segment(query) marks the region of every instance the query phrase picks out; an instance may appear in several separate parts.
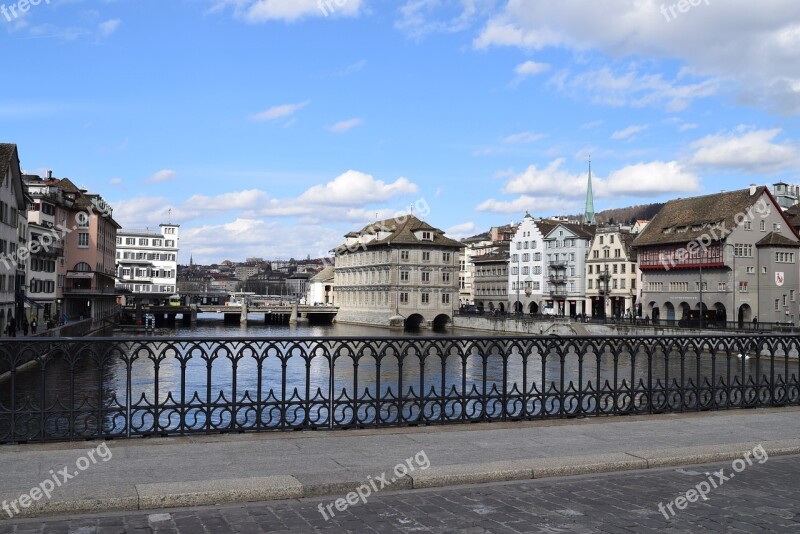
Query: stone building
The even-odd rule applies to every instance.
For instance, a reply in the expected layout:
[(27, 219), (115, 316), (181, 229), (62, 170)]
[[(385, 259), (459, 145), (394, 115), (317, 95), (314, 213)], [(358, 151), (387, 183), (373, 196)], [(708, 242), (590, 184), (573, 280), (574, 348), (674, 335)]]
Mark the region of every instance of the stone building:
[(516, 230), (516, 225), (512, 223), (508, 225), (493, 227), (488, 231), (462, 240), (463, 247), (459, 254), (459, 301), (461, 305), (477, 304), (474, 282), (476, 268), (473, 259), (498, 250), (502, 245), (506, 245), (512, 240)]
[(121, 230), (117, 233), (116, 242), (117, 276), (117, 288), (129, 290), (137, 303), (164, 304), (167, 298), (177, 292), (177, 259), (179, 251), (179, 224), (161, 224), (158, 231), (146, 229), (139, 230), (127, 229)]
[(514, 312), (536, 314), (541, 313), (546, 305), (544, 294), (545, 265), (544, 246), (544, 236), (548, 234), (558, 225), (558, 221), (542, 220), (535, 220), (530, 214), (526, 212), (510, 244), (508, 309)]
[(20, 225), (23, 220), (27, 223), (27, 197), (23, 186), (18, 154), (16, 144), (0, 144), (0, 324), (2, 335), (5, 335), (5, 327), (13, 316), (16, 322), (25, 313), (23, 300), (17, 297), (22, 296), (25, 285), (25, 267), (29, 251), (26, 246), (27, 236), (24, 234), (20, 235)]
[(340, 322), (411, 328), (442, 328), (450, 322), (454, 309), (458, 308), (458, 258), (462, 244), (445, 236), (444, 232), (411, 215), (380, 221), (369, 225), (359, 231), (346, 234), (346, 241), (335, 250), (335, 264), (334, 281), (339, 309), (336, 321)]
[(796, 324), (799, 315), (797, 294), (800, 287), (800, 271), (798, 267), (798, 251), (800, 239), (781, 208), (767, 187), (754, 185), (746, 189), (671, 201), (663, 207), (634, 243), (638, 249), (643, 288), (642, 293), (643, 312), (654, 321), (672, 320), (705, 324), (732, 321), (741, 324), (757, 319), (762, 322), (790, 322)]

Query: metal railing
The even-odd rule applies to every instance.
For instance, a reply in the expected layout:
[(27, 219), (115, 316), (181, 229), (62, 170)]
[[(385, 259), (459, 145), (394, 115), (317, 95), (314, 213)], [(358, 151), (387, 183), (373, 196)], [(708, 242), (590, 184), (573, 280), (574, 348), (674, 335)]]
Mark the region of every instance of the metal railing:
[(612, 337), (448, 337), (292, 339), (174, 339), (158, 338), (12, 339), (0, 344), (0, 443), (203, 433), (354, 428), (661, 413), (793, 405), (800, 404), (798, 336), (730, 335), (722, 336)]

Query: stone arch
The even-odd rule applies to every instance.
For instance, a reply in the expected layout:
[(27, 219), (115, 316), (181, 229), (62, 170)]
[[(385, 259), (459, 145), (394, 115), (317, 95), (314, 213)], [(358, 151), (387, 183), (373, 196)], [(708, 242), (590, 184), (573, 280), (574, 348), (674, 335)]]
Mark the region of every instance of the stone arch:
[(419, 330), (423, 324), (425, 320), (421, 314), (413, 314), (406, 318), (404, 326), (406, 330)]
[(444, 331), (451, 322), (451, 318), (446, 314), (440, 314), (435, 317), (432, 324), (433, 330), (438, 331)]

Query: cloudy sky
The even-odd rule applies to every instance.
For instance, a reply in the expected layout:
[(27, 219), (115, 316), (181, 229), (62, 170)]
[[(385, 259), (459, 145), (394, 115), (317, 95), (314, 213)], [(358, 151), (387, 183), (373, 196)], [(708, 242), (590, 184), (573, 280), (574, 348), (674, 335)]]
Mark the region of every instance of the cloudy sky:
[(702, 0), (685, 12), (653, 0), (44, 0), (21, 14), (18, 4), (5, 0), (6, 11), (0, 14), (0, 44), (5, 52), (5, 80), (0, 96), (0, 141), (18, 143), (23, 169), (36, 174), (48, 169), (106, 197), (123, 226), (141, 228), (171, 220), (182, 224), (181, 261), (212, 262), (256, 256), (275, 258), (319, 256), (338, 244), (345, 232), (416, 206), (429, 222), (460, 238), (520, 218), (527, 209), (536, 216), (582, 212), (588, 161), (592, 157), (597, 210), (780, 181), (800, 183), (800, 1)]

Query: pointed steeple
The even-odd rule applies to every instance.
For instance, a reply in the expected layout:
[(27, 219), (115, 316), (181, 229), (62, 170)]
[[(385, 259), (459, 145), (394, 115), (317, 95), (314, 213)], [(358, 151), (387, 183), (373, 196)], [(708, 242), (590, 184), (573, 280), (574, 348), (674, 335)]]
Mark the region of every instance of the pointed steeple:
[(591, 171), (591, 160), (590, 158), (589, 163), (588, 186), (587, 191), (585, 211), (584, 218), (584, 224), (595, 225), (596, 223), (593, 200), (592, 178)]

